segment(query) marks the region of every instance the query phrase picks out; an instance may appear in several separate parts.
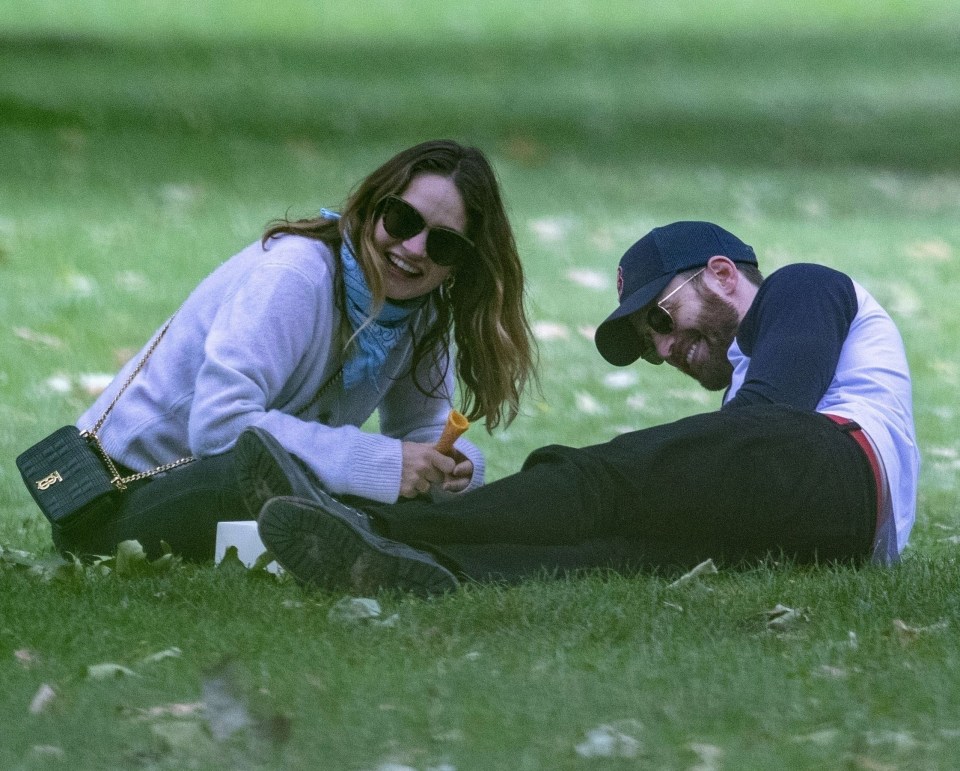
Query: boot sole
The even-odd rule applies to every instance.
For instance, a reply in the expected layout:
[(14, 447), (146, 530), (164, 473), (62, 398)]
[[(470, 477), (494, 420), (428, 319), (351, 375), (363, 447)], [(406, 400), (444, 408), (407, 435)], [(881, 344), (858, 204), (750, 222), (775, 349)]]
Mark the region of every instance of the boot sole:
[(274, 498), (265, 504), (258, 520), (260, 536), (279, 564), (302, 583), (315, 588), (364, 594), (387, 590), (401, 590), (424, 598), (454, 591), (460, 586), (456, 577), (426, 554), (404, 544), (382, 538), (355, 525), (336, 511), (327, 510), (320, 505), (294, 498)]
[(242, 499), (250, 515), (255, 519), (264, 505), (271, 498), (291, 495), (294, 491), (290, 479), (272, 453), (266, 441), (261, 435), (258, 429), (252, 428), (241, 433), (235, 446), (237, 477)]

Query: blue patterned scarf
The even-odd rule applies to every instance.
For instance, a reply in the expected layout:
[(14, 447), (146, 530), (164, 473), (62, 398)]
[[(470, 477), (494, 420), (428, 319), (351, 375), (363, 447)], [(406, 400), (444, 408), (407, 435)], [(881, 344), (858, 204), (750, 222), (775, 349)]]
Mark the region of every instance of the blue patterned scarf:
[[(356, 259), (354, 248), (348, 233), (344, 233), (340, 251), (340, 259), (344, 284), (347, 315), (354, 333), (361, 330), (353, 339), (354, 352), (343, 366), (343, 381), (346, 389), (365, 382), (376, 388), (378, 375), (388, 355), (404, 336), (407, 321), (412, 313), (423, 304), (419, 298), (415, 303), (393, 303), (386, 300), (375, 320), (363, 326), (370, 317), (373, 298), (364, 274)], [(320, 215), (329, 219), (339, 219), (339, 214), (323, 208)]]

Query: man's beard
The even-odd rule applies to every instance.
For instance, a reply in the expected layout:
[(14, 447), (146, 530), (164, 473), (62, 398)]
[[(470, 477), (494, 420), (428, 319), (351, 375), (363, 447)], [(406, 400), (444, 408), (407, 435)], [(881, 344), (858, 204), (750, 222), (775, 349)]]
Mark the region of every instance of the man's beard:
[(701, 294), (702, 306), (693, 328), (682, 333), (691, 338), (690, 343), (701, 341), (706, 343), (709, 356), (704, 362), (694, 362), (693, 367), (688, 367), (684, 361), (679, 369), (695, 379), (706, 389), (712, 391), (722, 390), (730, 385), (733, 369), (727, 357), (727, 352), (734, 339), (740, 324), (739, 314), (733, 305), (714, 293), (708, 291)]

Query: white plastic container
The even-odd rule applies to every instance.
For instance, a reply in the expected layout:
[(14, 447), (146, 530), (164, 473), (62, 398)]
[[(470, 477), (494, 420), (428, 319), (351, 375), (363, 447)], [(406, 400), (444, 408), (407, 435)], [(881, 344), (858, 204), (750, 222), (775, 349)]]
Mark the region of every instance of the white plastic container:
[[(257, 522), (253, 520), (245, 521), (223, 521), (218, 523), (215, 550), (215, 561), (218, 565), (225, 555), (228, 546), (237, 546), (239, 560), (248, 567), (252, 567), (261, 554), (267, 550), (259, 536), (257, 528)], [(276, 574), (280, 569), (276, 562), (271, 562), (266, 569)]]

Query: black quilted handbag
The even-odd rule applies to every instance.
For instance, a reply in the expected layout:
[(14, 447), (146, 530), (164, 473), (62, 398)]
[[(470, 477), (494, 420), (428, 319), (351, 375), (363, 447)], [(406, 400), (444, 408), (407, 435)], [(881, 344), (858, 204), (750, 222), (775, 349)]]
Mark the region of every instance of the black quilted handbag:
[(25, 484), (38, 506), (51, 523), (68, 528), (78, 521), (87, 519), (93, 510), (102, 510), (104, 504), (110, 504), (131, 482), (167, 471), (192, 461), (194, 457), (186, 457), (151, 470), (122, 477), (113, 461), (103, 448), (97, 433), (123, 393), (146, 363), (170, 325), (169, 320), (158, 334), (145, 354), (92, 429), (84, 432), (72, 425), (62, 427), (25, 451), (17, 457), (16, 463)]
[(18, 456), (16, 463), (26, 486), (37, 504), (52, 524), (68, 525), (71, 517), (95, 502), (108, 503), (125, 485), (121, 484), (119, 474), (112, 474), (90, 439), (75, 426), (69, 425), (59, 429)]

